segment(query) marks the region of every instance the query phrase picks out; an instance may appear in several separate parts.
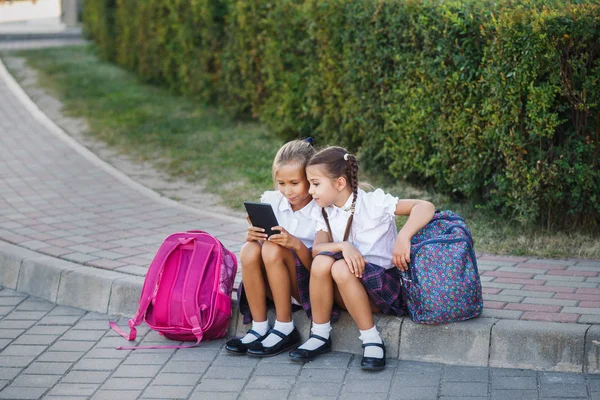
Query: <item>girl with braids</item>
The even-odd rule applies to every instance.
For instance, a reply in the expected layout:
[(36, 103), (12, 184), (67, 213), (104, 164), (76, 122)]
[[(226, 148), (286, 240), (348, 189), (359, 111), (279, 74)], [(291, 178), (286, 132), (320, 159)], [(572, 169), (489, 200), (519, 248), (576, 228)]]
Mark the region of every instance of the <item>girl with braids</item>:
[[(344, 148), (331, 146), (316, 153), (308, 163), (306, 171), (310, 186), (309, 192), (320, 209), (313, 210), (313, 217), (317, 220), (316, 235), (312, 250), (314, 257), (311, 268), (309, 290), (313, 322), (310, 338), (296, 350), (290, 352), (290, 358), (299, 361), (306, 361), (331, 350), (330, 325), (331, 310), (334, 304), (348, 311), (358, 326), (364, 351), (361, 365), (363, 369), (378, 370), (385, 367), (385, 346), (374, 324), (372, 312), (401, 316), (406, 312), (400, 293), (400, 270), (406, 270), (410, 261), (410, 241), (413, 235), (430, 221), (435, 211), (434, 204), (421, 200), (402, 200), (385, 193), (380, 189), (367, 193), (358, 187), (358, 162), (354, 155), (348, 153)], [(396, 232), (395, 215), (410, 216), (400, 232)]]
[[(263, 192), (261, 202), (271, 204), (280, 226), (271, 228), (281, 233), (271, 235), (268, 239), (262, 228), (251, 226), (247, 230), (246, 242), (241, 249), (240, 256), (243, 283), (238, 290), (240, 301), (240, 311), (244, 316), (244, 324), (252, 322), (252, 326), (245, 336), (229, 340), (226, 344), (226, 350), (232, 353), (260, 356), (272, 356), (291, 349), (299, 344), (301, 338), (292, 318), (292, 303), (300, 304), (299, 290), (308, 291), (309, 268), (312, 262), (311, 246), (315, 235), (315, 222), (311, 217), (312, 211), (318, 208), (308, 192), (309, 184), (306, 177), (305, 168), (308, 161), (315, 153), (312, 143), (312, 137), (304, 140), (294, 140), (283, 145), (277, 153), (273, 162), (272, 171), (273, 180), (277, 190)], [(274, 327), (270, 328), (267, 318), (267, 296), (274, 301), (276, 316)]]

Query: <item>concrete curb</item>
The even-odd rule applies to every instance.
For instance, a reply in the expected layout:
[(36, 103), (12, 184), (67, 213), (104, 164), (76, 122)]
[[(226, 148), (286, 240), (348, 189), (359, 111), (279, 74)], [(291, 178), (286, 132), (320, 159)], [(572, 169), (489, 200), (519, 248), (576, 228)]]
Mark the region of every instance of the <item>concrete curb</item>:
[[(455, 324), (432, 326), (415, 324), (408, 318), (400, 318), (378, 315), (375, 322), (387, 345), (388, 358), (458, 365), (529, 369), (547, 371), (589, 373), (600, 373), (600, 326), (593, 325), (480, 318)], [(0, 241), (0, 285), (63, 305), (114, 315), (132, 316), (136, 312), (143, 281), (141, 277), (86, 266), (58, 259)], [(347, 313), (343, 313), (332, 332), (334, 351), (362, 354), (357, 328)], [(231, 336), (244, 334), (250, 326), (242, 324), (242, 318), (234, 306), (229, 332)], [(310, 329), (310, 322), (304, 313), (299, 312), (294, 315), (294, 319), (303, 337), (307, 337)], [(271, 312), (270, 319), (275, 319)]]

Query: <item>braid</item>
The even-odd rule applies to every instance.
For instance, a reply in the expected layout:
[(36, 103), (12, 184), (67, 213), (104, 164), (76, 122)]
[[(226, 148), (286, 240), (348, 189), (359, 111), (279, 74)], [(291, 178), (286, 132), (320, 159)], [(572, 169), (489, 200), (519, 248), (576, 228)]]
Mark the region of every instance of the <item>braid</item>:
[(349, 183), (351, 187), (353, 195), (352, 203), (350, 208), (351, 210), (351, 214), (348, 220), (345, 231), (343, 241), (347, 241), (349, 236), (351, 227), (353, 220), (358, 193), (358, 164), (356, 158), (352, 155), (348, 155), (347, 168), (347, 175), (349, 179)]

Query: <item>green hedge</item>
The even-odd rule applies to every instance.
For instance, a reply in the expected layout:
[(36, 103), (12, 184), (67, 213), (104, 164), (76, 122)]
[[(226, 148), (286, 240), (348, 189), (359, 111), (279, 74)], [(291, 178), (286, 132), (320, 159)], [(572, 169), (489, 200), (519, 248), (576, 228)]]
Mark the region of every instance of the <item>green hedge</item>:
[(92, 0), (84, 2), (83, 17), (84, 34), (95, 41), (100, 55), (104, 60), (114, 60), (116, 40), (114, 15), (116, 7), (116, 0), (104, 0), (102, 1)]
[(233, 115), (259, 119), (283, 139), (311, 135), (323, 142), (339, 143), (361, 153), (362, 164), (395, 177), (434, 186), (439, 191), (474, 200), (488, 208), (524, 222), (540, 221), (565, 225), (600, 225), (600, 161), (598, 132), (600, 124), (600, 91), (594, 89), (600, 78), (600, 6), (596, 1), (520, 0), (387, 0), (211, 0), (86, 0), (84, 19), (87, 31), (94, 38), (102, 55), (137, 73), (142, 78), (226, 107)]

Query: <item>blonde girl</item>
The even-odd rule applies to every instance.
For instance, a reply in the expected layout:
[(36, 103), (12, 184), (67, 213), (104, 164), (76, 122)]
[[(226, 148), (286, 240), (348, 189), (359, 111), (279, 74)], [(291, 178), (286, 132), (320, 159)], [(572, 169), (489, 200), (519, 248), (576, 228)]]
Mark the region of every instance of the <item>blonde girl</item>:
[[(405, 270), (410, 260), (410, 241), (413, 235), (430, 221), (435, 211), (433, 204), (422, 200), (402, 200), (385, 193), (380, 189), (367, 193), (358, 187), (358, 160), (343, 148), (331, 146), (320, 151), (308, 163), (306, 171), (310, 186), (309, 192), (320, 209), (314, 211), (313, 216), (317, 221), (317, 231), (312, 250), (314, 256), (310, 276), (310, 298), (313, 324), (310, 338), (296, 350), (290, 353), (291, 358), (298, 361), (306, 361), (331, 350), (330, 325), (331, 310), (334, 303), (349, 312), (358, 327), (364, 351), (361, 365), (363, 369), (377, 370), (385, 367), (385, 346), (375, 326), (372, 312), (401, 316), (406, 312), (400, 293), (400, 270)], [(396, 214), (410, 217), (397, 234), (395, 222)]]
[[(311, 246), (315, 236), (315, 222), (311, 217), (312, 212), (318, 209), (308, 191), (309, 187), (305, 172), (306, 163), (315, 153), (311, 139), (291, 141), (283, 145), (276, 154), (272, 168), (273, 179), (277, 190), (264, 192), (260, 202), (271, 204), (280, 226), (271, 228), (281, 231), (268, 238), (263, 229), (252, 226), (248, 228), (246, 242), (240, 252), (243, 285), (238, 292), (240, 299), (240, 310), (245, 316), (245, 323), (252, 321), (252, 327), (244, 337), (231, 339), (226, 344), (226, 350), (232, 353), (260, 356), (272, 356), (297, 346), (301, 340), (292, 318), (292, 302), (298, 305), (301, 300), (299, 290), (308, 293), (309, 268), (312, 262)], [(275, 325), (271, 328), (267, 319), (267, 298), (274, 302), (276, 314)]]

